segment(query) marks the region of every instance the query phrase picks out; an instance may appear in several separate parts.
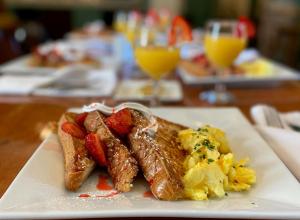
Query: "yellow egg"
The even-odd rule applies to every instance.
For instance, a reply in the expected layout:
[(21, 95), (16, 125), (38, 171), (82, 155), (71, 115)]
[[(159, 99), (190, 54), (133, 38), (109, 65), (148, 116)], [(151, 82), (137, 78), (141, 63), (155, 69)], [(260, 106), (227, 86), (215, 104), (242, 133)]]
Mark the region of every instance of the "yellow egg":
[[(208, 195), (215, 197), (224, 197), (225, 193), (223, 185), (226, 177), (219, 166), (216, 162), (211, 162), (210, 164), (207, 160), (203, 160), (205, 161), (200, 162), (195, 166), (187, 171), (186, 175), (184, 176), (183, 180), (185, 187), (186, 196), (192, 199), (197, 200), (201, 200), (206, 199)], [(191, 193), (193, 192), (198, 194), (195, 196)]]
[(237, 191), (248, 190), (256, 181), (255, 171), (245, 166), (248, 161), (248, 158), (235, 162), (234, 159), (234, 155), (231, 151), (225, 134), (222, 130), (206, 125), (197, 130), (187, 129), (179, 132), (178, 137), (183, 149), (184, 149), (190, 154), (187, 155), (183, 165), (186, 171), (183, 180), (186, 197), (193, 200), (205, 200), (211, 197), (223, 197), (225, 194), (225, 190)]

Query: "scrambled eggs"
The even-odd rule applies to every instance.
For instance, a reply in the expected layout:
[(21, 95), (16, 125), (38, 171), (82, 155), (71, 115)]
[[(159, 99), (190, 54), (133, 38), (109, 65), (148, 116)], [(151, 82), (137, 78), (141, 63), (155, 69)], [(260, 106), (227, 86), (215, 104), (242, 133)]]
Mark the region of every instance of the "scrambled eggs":
[(239, 191), (248, 190), (256, 181), (255, 171), (245, 166), (249, 159), (244, 159), (240, 161), (235, 161), (224, 132), (221, 130), (207, 125), (197, 129), (199, 130), (188, 129), (180, 131), (178, 137), (183, 149), (189, 153), (184, 162), (184, 168), (187, 169), (183, 179), (186, 197), (193, 200), (205, 200), (211, 197), (223, 197), (226, 193), (226, 191)]
[(257, 59), (257, 60), (250, 62), (246, 62), (239, 65), (239, 67), (247, 74), (245, 75), (256, 77), (264, 77), (272, 75), (273, 71), (272, 70), (272, 64), (269, 62), (263, 59)]

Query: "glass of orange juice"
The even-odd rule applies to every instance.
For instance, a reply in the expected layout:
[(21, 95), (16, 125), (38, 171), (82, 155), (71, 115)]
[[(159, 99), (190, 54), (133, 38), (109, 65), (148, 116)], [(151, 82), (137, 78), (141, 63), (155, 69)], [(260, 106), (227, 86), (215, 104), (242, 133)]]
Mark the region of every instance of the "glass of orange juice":
[(158, 37), (162, 34), (157, 32), (154, 27), (150, 27), (146, 25), (141, 28), (139, 35), (135, 43), (134, 50), (136, 61), (141, 70), (145, 72), (151, 79), (152, 83), (152, 93), (150, 103), (151, 106), (155, 106), (159, 105), (159, 90), (160, 92), (159, 82), (162, 77), (166, 75), (174, 69), (177, 65), (179, 61), (180, 57), (180, 51), (176, 46), (172, 46), (168, 44), (167, 37)]
[(113, 25), (115, 30), (120, 33), (125, 33), (127, 24), (127, 14), (125, 12), (119, 11), (119, 13), (118, 11), (114, 20), (114, 24)]
[(232, 102), (234, 100), (234, 96), (228, 92), (225, 85), (222, 81), (222, 78), (225, 74), (225, 70), (231, 66), (241, 51), (245, 49), (247, 42), (247, 38), (246, 27), (241, 23), (234, 21), (210, 21), (207, 25), (204, 38), (204, 42), (205, 52), (208, 59), (216, 69), (216, 82), (214, 90), (204, 92), (200, 94), (200, 98), (209, 102), (213, 104), (224, 104)]

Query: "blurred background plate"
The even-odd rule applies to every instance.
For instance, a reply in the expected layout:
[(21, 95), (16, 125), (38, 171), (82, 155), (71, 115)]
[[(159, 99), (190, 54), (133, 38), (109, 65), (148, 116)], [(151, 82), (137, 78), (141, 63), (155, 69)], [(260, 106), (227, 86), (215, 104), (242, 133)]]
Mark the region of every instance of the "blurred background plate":
[(58, 69), (55, 68), (45, 67), (32, 67), (28, 65), (31, 55), (26, 55), (8, 62), (0, 66), (0, 73), (5, 74), (50, 74)]
[[(151, 85), (151, 81), (147, 80), (125, 80), (121, 82), (117, 88), (116, 91), (114, 98), (118, 100), (135, 100), (137, 101), (150, 100), (151, 96), (152, 89)], [(161, 101), (172, 102), (174, 102), (181, 101), (183, 97), (182, 89), (180, 84), (178, 81), (174, 80), (163, 80), (160, 82), (160, 86), (159, 97)]]
[[(187, 63), (179, 65), (178, 69), (178, 73), (181, 78), (185, 84), (190, 85), (197, 85), (214, 84), (220, 80), (224, 83), (228, 84), (237, 85), (258, 85), (277, 84), (285, 81), (298, 80), (300, 79), (298, 71), (264, 58), (260, 58), (256, 61), (257, 64), (245, 66), (245, 67), (249, 72), (241, 74), (232, 74), (219, 78), (210, 74), (206, 72), (208, 70), (197, 68), (196, 70), (192, 63), (187, 65), (185, 64)], [(264, 71), (260, 71), (259, 68), (263, 70)], [(260, 73), (263, 72), (263, 74)]]

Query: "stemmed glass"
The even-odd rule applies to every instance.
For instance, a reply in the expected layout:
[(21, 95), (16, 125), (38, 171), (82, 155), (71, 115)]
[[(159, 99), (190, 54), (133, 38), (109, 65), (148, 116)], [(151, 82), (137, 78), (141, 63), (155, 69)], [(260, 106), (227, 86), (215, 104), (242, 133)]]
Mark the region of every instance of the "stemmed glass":
[(213, 104), (226, 104), (231, 102), (235, 99), (233, 95), (227, 91), (226, 86), (222, 81), (222, 77), (225, 77), (226, 73), (226, 69), (232, 65), (234, 61), (240, 53), (246, 47), (247, 41), (247, 35), (246, 26), (242, 23), (235, 21), (228, 21), (211, 21), (207, 24), (205, 33), (204, 42), (205, 51), (208, 58), (211, 63), (217, 68), (216, 73), (216, 81), (214, 90), (204, 92), (200, 94), (200, 98), (209, 102)]
[(152, 80), (152, 93), (150, 101), (151, 106), (159, 106), (159, 90), (160, 92), (159, 82), (162, 77), (166, 75), (174, 69), (178, 63), (180, 58), (180, 53), (179, 49), (174, 45), (169, 45), (166, 34), (160, 33), (156, 30), (154, 26), (149, 25), (145, 24), (141, 28), (137, 38), (134, 45), (134, 52), (137, 64)]

